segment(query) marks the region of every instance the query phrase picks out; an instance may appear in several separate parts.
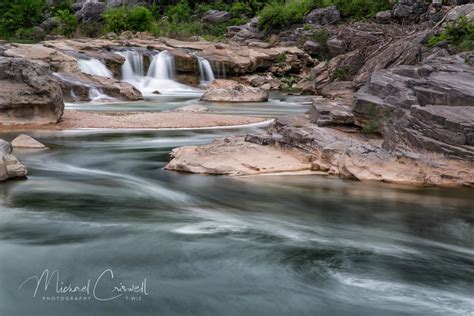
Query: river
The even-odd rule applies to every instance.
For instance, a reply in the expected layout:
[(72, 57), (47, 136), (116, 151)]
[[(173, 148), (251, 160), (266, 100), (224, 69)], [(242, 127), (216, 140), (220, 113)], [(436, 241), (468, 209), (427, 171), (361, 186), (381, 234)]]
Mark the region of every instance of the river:
[[(332, 177), (306, 176), (267, 176), (236, 178), (180, 174), (164, 170), (170, 150), (178, 146), (209, 143), (216, 137), (246, 133), (259, 127), (156, 131), (102, 130), (34, 131), (28, 133), (51, 148), (43, 151), (17, 151), (16, 155), (29, 169), (29, 180), (8, 182), (0, 186), (0, 315), (12, 316), (101, 315), (474, 315), (474, 197), (472, 189), (421, 188), (339, 180)], [(301, 99), (276, 97), (269, 104), (241, 106), (207, 105), (214, 111), (229, 114), (276, 115), (306, 111), (305, 106), (295, 107), (293, 103), (301, 104)], [(167, 110), (194, 102), (194, 98), (162, 97), (154, 101), (119, 104), (67, 105), (71, 108), (104, 111)], [(46, 289), (44, 279), (36, 281), (47, 270), (52, 278)], [(1, 136), (9, 140), (17, 134), (8, 133)], [(122, 285), (133, 291), (121, 291)]]

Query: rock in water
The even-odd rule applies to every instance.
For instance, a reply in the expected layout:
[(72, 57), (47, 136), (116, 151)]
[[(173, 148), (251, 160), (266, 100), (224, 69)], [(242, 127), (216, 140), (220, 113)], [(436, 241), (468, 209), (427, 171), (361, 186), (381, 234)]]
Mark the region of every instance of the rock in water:
[(0, 139), (0, 181), (4, 181), (9, 179), (20, 178), (25, 178), (27, 174), (27, 170), (25, 166), (19, 162), (17, 158), (11, 154), (12, 149), (10, 144), (4, 140)]
[(0, 124), (47, 123), (57, 123), (63, 114), (64, 106), (62, 93), (59, 84), (51, 75), (49, 68), (45, 63), (29, 61), (24, 59), (14, 58), (6, 58), (0, 57)]
[(185, 106), (175, 109), (174, 112), (180, 112), (193, 113), (197, 113), (208, 112), (209, 110), (209, 108), (199, 104), (193, 104), (191, 105)]
[(210, 84), (205, 92), (201, 98), (202, 101), (217, 102), (263, 102), (268, 100), (269, 96), (269, 92), (261, 88), (253, 87), (244, 85), (232, 80), (215, 80)]
[(22, 148), (41, 149), (46, 149), (47, 147), (33, 138), (27, 135), (23, 134), (17, 137), (12, 141), (11, 145), (15, 148)]

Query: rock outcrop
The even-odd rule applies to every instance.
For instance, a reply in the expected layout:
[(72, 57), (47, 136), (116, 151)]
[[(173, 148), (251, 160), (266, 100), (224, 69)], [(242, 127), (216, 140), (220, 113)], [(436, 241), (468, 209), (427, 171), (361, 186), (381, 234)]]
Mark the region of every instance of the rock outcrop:
[(35, 123), (42, 124), (58, 122), (63, 113), (64, 107), (62, 92), (58, 81), (53, 77), (48, 65), (41, 62), (29, 61), (25, 59), (0, 57), (0, 124), (12, 124)]
[(385, 137), (384, 147), (393, 150), (416, 149), (439, 153), (449, 157), (473, 161), (474, 157), (474, 67), (466, 63), (468, 56), (458, 55), (459, 56), (433, 58), (418, 66), (401, 66), (388, 70), (375, 71), (366, 85), (359, 90), (355, 97), (354, 110), (356, 121), (359, 125), (371, 125), (379, 130)]
[(245, 142), (243, 138), (227, 138), (216, 140), (211, 144), (203, 146), (191, 146), (174, 149), (170, 154), (173, 159), (165, 168), (168, 170), (196, 173), (218, 175), (230, 175), (234, 176), (251, 175), (266, 173), (286, 172), (309, 171), (312, 167), (306, 156), (294, 150), (282, 151), (273, 147), (266, 146), (262, 146)]
[(214, 80), (208, 87), (200, 99), (204, 101), (215, 102), (263, 102), (268, 100), (269, 95), (268, 91), (261, 88), (248, 86), (239, 83), (235, 81), (229, 80)]
[(319, 127), (311, 123), (306, 116), (280, 117), (270, 126), (265, 134), (250, 135), (246, 136), (247, 144), (235, 139), (217, 142), (212, 145), (184, 147), (173, 150), (170, 163), (165, 167), (169, 170), (216, 174), (239, 175), (267, 173), (268, 169), (262, 169), (261, 166), (270, 165), (287, 152), (298, 155), (298, 159), (285, 164), (285, 168), (276, 168), (270, 172), (288, 171), (292, 165), (293, 170), (307, 170), (307, 162), (311, 162), (311, 170), (350, 179), (388, 182), (401, 184), (453, 186), (457, 185), (474, 186), (474, 162), (447, 158), (437, 154), (423, 155), (412, 152), (390, 152), (381, 146), (382, 140), (368, 138), (360, 134), (348, 133), (332, 128)]

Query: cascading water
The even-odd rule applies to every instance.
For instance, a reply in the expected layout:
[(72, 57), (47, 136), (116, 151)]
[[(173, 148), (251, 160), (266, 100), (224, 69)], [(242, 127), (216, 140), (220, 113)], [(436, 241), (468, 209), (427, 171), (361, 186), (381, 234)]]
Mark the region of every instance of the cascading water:
[(215, 78), (214, 73), (210, 64), (208, 60), (202, 57), (196, 56), (198, 61), (199, 68), (200, 74), (200, 81), (202, 85), (207, 85), (216, 79)]
[(94, 102), (105, 101), (111, 101), (115, 100), (115, 99), (108, 96), (101, 91), (101, 89), (95, 87), (91, 87), (89, 90), (89, 97), (90, 101)]
[(175, 65), (173, 56), (166, 51), (163, 51), (156, 55), (154, 55), (148, 71), (147, 76), (158, 79), (167, 79), (174, 80), (175, 76)]
[(144, 56), (140, 51), (132, 50), (128, 50), (130, 51), (116, 52), (125, 58), (126, 60), (121, 69), (122, 73), (121, 77), (123, 81), (125, 81), (131, 84), (141, 91), (144, 96), (152, 96), (157, 94), (178, 94), (201, 93), (201, 91), (175, 81), (175, 65), (174, 58), (168, 51), (163, 51), (153, 56), (150, 66), (145, 77)]
[(113, 74), (112, 73), (100, 60), (92, 58), (88, 59), (90, 60), (83, 59), (79, 60), (78, 63), (80, 70), (84, 73), (92, 75), (105, 77), (109, 78), (113, 78)]

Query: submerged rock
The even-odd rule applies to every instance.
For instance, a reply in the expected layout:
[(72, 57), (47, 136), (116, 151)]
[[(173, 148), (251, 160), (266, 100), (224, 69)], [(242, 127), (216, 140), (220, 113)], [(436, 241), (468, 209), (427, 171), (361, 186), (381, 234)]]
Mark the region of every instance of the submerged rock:
[(174, 112), (180, 112), (193, 113), (197, 113), (208, 112), (209, 110), (210, 109), (202, 105), (196, 104), (191, 105), (185, 106), (175, 109)]
[(40, 149), (46, 149), (47, 147), (33, 138), (28, 135), (23, 134), (18, 136), (12, 141), (11, 145), (15, 148), (21, 148)]
[(260, 88), (248, 86), (239, 83), (235, 81), (229, 80), (214, 80), (208, 87), (204, 94), (202, 95), (201, 100), (205, 101), (214, 102), (263, 102), (268, 100), (269, 94), (267, 90)]
[(0, 124), (47, 123), (57, 123), (63, 114), (64, 106), (62, 94), (58, 81), (53, 77), (46, 63), (29, 61), (25, 59), (0, 57)]

